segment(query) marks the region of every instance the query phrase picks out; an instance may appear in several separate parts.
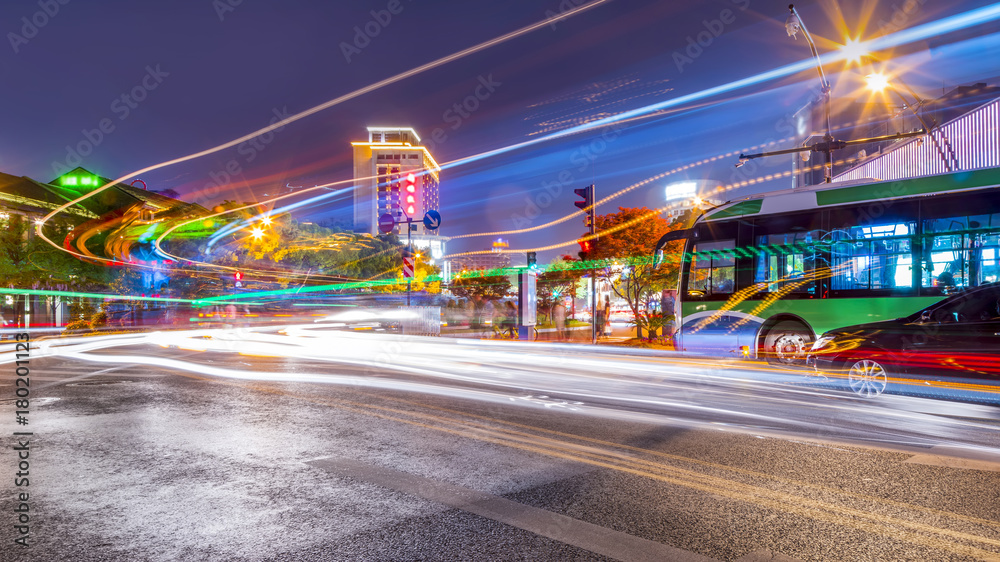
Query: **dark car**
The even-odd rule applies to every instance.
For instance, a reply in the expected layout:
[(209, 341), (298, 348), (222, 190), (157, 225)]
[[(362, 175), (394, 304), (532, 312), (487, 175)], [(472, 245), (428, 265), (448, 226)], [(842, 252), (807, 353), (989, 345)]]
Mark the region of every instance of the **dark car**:
[(996, 391), (1000, 393), (1000, 284), (992, 283), (957, 293), (910, 316), (893, 320), (849, 326), (824, 333), (814, 344), (808, 358), (809, 363), (822, 372), (831, 372), (846, 377), (846, 382), (855, 393), (868, 397), (881, 394), (890, 386), (899, 385), (900, 390), (945, 386), (953, 391), (966, 389), (993, 390), (988, 385), (997, 385)]

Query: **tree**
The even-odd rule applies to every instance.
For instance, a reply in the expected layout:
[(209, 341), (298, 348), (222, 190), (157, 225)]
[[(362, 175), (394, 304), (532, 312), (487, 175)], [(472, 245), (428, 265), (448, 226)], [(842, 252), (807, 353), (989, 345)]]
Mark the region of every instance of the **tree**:
[(596, 274), (610, 282), (615, 293), (627, 302), (637, 329), (637, 337), (642, 337), (643, 330), (648, 330), (652, 336), (665, 319), (651, 311), (652, 304), (660, 299), (663, 290), (675, 286), (680, 264), (680, 260), (668, 260), (661, 264), (654, 264), (654, 253), (656, 244), (663, 235), (681, 225), (673, 226), (656, 211), (645, 208), (631, 208), (619, 207), (618, 213), (596, 216), (596, 230), (601, 234), (593, 245), (592, 259), (600, 262)]
[(481, 325), (481, 314), (486, 305), (500, 300), (506, 297), (511, 289), (511, 283), (506, 275), (488, 275), (486, 271), (473, 271), (458, 274), (452, 281), (449, 288), (454, 295), (472, 302), (474, 306), (475, 319), (472, 326), (477, 327)]
[(558, 301), (572, 295), (573, 289), (585, 272), (580, 266), (580, 260), (574, 260), (570, 255), (566, 255), (551, 264), (537, 278), (537, 300), (539, 309), (547, 311), (547, 316), (551, 317), (551, 309)]

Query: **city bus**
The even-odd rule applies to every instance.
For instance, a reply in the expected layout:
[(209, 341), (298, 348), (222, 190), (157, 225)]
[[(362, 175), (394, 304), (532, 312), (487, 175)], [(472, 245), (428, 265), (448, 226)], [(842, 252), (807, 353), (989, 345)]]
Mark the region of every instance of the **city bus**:
[(1000, 274), (1000, 169), (992, 168), (885, 182), (873, 181), (826, 184), (759, 194), (724, 204), (703, 213), (688, 230), (665, 235), (656, 248), (661, 252), (669, 240), (684, 240), (681, 268), (675, 314), (675, 345), (678, 350), (715, 355), (764, 359), (777, 364), (800, 364), (819, 335), (831, 329), (907, 316), (961, 289), (997, 281)]

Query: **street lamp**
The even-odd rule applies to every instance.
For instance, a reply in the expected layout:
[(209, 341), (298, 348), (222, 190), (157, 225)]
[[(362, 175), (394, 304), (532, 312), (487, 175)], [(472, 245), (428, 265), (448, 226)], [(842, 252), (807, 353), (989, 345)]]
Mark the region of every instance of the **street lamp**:
[[(868, 89), (876, 93), (882, 93), (887, 89), (898, 97), (903, 105), (903, 110), (909, 109), (929, 136), (944, 164), (946, 171), (951, 172), (959, 168), (957, 157), (954, 152), (947, 137), (943, 135), (944, 148), (932, 132), (937, 126), (932, 117), (932, 127), (926, 122), (920, 112), (920, 108), (924, 105), (925, 101), (903, 80), (898, 80), (913, 99), (912, 103), (894, 86), (892, 80), (882, 72), (876, 72), (865, 76)], [(951, 162), (954, 158), (954, 168)]]
[(880, 72), (867, 75), (866, 78), (867, 87), (873, 92), (880, 93), (889, 87), (889, 78)]
[(824, 175), (826, 183), (830, 183), (832, 179), (832, 151), (834, 151), (831, 121), (832, 87), (826, 77), (816, 45), (804, 22), (795, 9), (793, 4), (789, 4), (789, 14), (785, 26), (789, 36), (796, 40), (797, 31), (801, 31), (806, 39), (816, 63), (816, 67), (821, 81), (821, 92), (823, 96), (825, 117), (826, 131), (823, 142), (824, 146), (820, 147), (820, 151), (824, 152), (826, 156)]
[[(801, 30), (809, 45), (821, 82), (824, 105), (826, 131), (822, 141), (807, 146), (775, 151), (751, 154), (740, 154), (736, 167), (741, 167), (750, 159), (763, 157), (806, 152), (821, 153), (825, 154), (824, 171), (825, 183), (832, 183), (833, 152), (851, 145), (864, 144), (923, 135), (927, 134), (927, 129), (909, 133), (900, 133), (879, 137), (849, 141), (836, 140), (832, 135), (831, 116), (832, 88), (826, 77), (816, 45), (805, 24), (791, 3), (785, 25), (788, 35), (794, 39)], [(856, 40), (848, 40), (850, 50), (847, 56), (861, 58), (865, 53), (863, 44)]]

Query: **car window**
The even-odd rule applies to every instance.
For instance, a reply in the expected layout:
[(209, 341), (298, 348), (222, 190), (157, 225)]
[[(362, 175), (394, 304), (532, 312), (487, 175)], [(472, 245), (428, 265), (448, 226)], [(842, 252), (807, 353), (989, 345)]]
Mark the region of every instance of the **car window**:
[(994, 288), (989, 290), (977, 291), (970, 293), (957, 295), (945, 301), (931, 312), (931, 321), (946, 323), (985, 321), (1000, 318), (1000, 289)]

